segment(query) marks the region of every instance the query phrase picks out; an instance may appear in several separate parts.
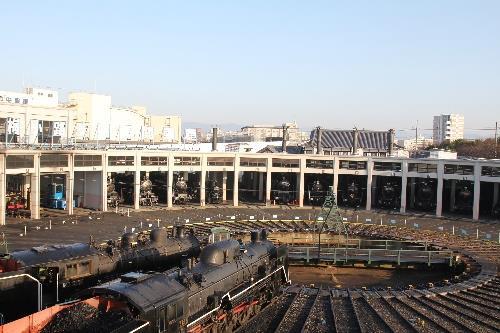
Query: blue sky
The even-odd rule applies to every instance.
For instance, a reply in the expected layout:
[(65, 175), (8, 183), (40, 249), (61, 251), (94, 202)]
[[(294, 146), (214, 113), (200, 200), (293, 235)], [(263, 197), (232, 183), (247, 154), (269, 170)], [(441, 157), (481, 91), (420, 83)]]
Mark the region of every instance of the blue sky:
[(495, 121), (500, 121), (500, 1), (423, 0), (417, 1), (268, 1), (6, 1), (0, 8), (0, 90), (20, 90), (23, 82), (39, 86), (60, 88), (62, 94), (77, 90), (94, 91), (112, 95), (114, 105), (146, 105), (153, 114), (180, 114), (184, 120), (211, 124), (232, 123), (279, 123), (295, 120), (305, 129), (318, 125), (329, 128), (344, 128), (403, 129), (413, 127), (417, 119), (423, 128), (430, 128), (433, 114), (460, 113), (465, 115), (467, 129), (493, 127)]

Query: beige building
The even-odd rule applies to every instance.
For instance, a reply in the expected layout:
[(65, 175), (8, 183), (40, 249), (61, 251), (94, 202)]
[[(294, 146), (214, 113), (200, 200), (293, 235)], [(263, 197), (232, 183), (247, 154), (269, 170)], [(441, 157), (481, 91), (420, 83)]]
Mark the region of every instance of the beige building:
[(108, 140), (114, 142), (166, 142), (177, 143), (181, 142), (181, 118), (177, 116), (152, 116), (147, 113), (147, 109), (141, 106), (121, 107), (112, 105), (111, 96), (84, 92), (69, 93), (67, 103), (60, 103), (57, 90), (35, 88), (26, 88), (23, 93), (0, 91), (0, 141), (4, 143), (35, 144), (72, 143), (76, 141), (97, 140)]
[[(253, 141), (265, 141), (269, 138), (281, 138), (283, 135), (283, 126), (278, 126), (263, 124), (265, 125), (256, 125), (246, 126), (241, 128), (242, 135), (252, 137)], [(289, 142), (301, 142), (303, 138), (303, 132), (301, 132), (296, 122), (292, 122), (290, 123), (286, 123), (283, 125), (287, 127), (288, 139)]]
[(408, 151), (412, 151), (422, 149), (432, 145), (433, 143), (433, 139), (429, 138), (425, 138), (424, 136), (419, 136), (419, 137), (411, 139), (404, 139), (398, 140), (398, 144), (399, 146), (404, 148), (404, 150)]

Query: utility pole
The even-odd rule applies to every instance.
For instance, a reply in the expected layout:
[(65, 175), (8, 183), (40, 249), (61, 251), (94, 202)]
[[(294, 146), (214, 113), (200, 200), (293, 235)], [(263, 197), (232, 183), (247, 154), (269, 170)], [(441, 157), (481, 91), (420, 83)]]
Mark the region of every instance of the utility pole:
[(415, 150), (418, 151), (418, 121), (417, 119), (415, 130)]
[(494, 157), (497, 158), (498, 154), (498, 122), (495, 122), (495, 153)]

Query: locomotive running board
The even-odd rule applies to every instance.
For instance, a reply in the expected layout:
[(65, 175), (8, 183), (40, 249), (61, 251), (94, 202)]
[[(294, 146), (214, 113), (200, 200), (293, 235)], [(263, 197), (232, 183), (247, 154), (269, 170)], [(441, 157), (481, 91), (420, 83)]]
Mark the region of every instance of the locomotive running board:
[[(287, 285), (291, 282), (284, 266), (281, 266), (269, 274), (246, 288), (235, 295), (233, 296), (230, 295), (229, 292), (225, 294), (222, 298), (228, 297), (229, 301), (238, 297), (245, 293), (249, 290), (253, 288), (255, 286), (281, 270), (282, 270), (286, 280)], [(188, 328), (194, 325), (209, 316), (213, 313), (217, 311), (221, 308), (220, 304), (219, 306), (206, 313), (189, 323), (187, 325)]]

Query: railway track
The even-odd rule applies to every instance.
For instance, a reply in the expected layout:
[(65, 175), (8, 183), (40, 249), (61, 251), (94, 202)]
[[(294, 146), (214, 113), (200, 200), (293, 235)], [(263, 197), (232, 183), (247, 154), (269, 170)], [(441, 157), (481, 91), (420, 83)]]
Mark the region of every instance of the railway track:
[(302, 332), (307, 333), (305, 332), (325, 333), (330, 332), (335, 329), (335, 325), (332, 306), (331, 297), (329, 290), (320, 289), (316, 300), (311, 311), (309, 316), (306, 321), (302, 330)]
[(298, 333), (302, 332), (303, 328), (318, 297), (320, 290), (315, 288), (311, 288), (303, 287), (299, 292), (278, 325), (274, 332), (277, 333)]
[(361, 332), (360, 326), (354, 311), (353, 304), (352, 306), (351, 298), (347, 296), (348, 297), (334, 297), (331, 299), (332, 303), (334, 322), (335, 324), (336, 332), (342, 333), (347, 332)]
[(360, 297), (354, 298), (351, 295), (351, 299), (361, 332), (366, 333), (371, 332), (375, 333), (379, 333), (394, 332), (381, 316), (368, 302), (364, 297)]

